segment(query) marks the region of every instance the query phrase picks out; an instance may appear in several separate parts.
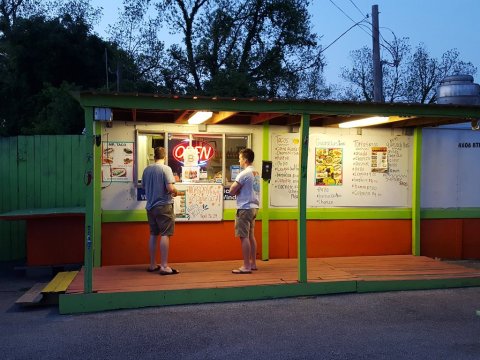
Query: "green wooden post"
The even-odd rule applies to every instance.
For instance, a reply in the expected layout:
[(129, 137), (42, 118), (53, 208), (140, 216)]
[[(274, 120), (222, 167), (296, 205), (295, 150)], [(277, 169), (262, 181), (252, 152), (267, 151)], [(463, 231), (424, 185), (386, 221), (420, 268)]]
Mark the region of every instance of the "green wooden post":
[(300, 130), (300, 138), (301, 142), (300, 146), (299, 157), (300, 170), (299, 175), (298, 203), (299, 215), (297, 222), (298, 230), (298, 282), (307, 282), (307, 255), (306, 232), (306, 208), (307, 174), (309, 133), (310, 114), (303, 114), (301, 119)]
[(93, 257), (94, 220), (94, 184), (92, 183), (94, 171), (94, 150), (95, 142), (94, 137), (93, 108), (91, 107), (84, 108), (85, 114), (85, 128), (86, 132), (85, 137), (85, 174), (84, 179), (86, 188), (85, 191), (85, 242), (84, 267), (85, 271), (84, 282), (84, 294), (92, 293), (92, 285), (93, 281), (92, 277)]
[[(101, 166), (102, 145), (94, 145), (94, 168), (93, 185), (94, 191), (93, 218), (93, 224), (94, 234), (93, 243), (94, 247), (93, 260), (93, 266), (97, 267), (101, 266), (101, 224), (102, 220), (101, 201), (102, 172)], [(101, 136), (102, 122), (94, 121), (94, 136)]]
[(420, 195), (421, 193), (421, 177), (422, 143), (422, 129), (417, 127), (414, 131), (413, 165), (412, 190), (412, 255), (419, 256), (420, 254), (420, 235), (421, 213)]
[[(262, 260), (269, 260), (269, 181), (263, 179), (262, 184)], [(269, 149), (270, 145), (270, 139), (269, 124), (264, 122), (263, 127), (263, 147), (262, 149), (263, 159), (268, 160), (270, 159)]]

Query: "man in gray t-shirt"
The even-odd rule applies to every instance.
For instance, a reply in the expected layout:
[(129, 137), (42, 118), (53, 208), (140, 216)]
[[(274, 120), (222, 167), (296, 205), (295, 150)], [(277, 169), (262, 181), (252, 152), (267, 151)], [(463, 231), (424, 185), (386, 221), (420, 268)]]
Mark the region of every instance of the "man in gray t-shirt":
[[(177, 191), (174, 185), (175, 181), (171, 168), (164, 164), (166, 155), (164, 147), (158, 147), (154, 149), (154, 155), (155, 163), (147, 167), (144, 171), (142, 177), (142, 185), (145, 191), (147, 201), (146, 206), (147, 214), (150, 230), (149, 246), (150, 258), (150, 265), (147, 271), (154, 272), (158, 270), (161, 275), (167, 275), (178, 274), (178, 271), (168, 266), (169, 237), (174, 234), (175, 218), (173, 203), (173, 197), (177, 195)], [(157, 240), (159, 235), (161, 236), (160, 241), (160, 266), (156, 264), (156, 256)]]

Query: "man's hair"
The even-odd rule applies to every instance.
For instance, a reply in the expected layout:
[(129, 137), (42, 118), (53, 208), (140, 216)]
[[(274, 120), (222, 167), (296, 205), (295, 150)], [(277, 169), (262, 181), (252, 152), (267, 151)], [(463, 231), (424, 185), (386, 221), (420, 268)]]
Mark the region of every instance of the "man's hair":
[(154, 158), (155, 160), (159, 160), (164, 159), (166, 154), (165, 152), (165, 148), (163, 147), (156, 147), (154, 150)]
[(249, 163), (253, 163), (254, 159), (254, 152), (250, 148), (247, 148), (240, 150), (240, 152), (239, 152), (243, 158), (249, 162)]

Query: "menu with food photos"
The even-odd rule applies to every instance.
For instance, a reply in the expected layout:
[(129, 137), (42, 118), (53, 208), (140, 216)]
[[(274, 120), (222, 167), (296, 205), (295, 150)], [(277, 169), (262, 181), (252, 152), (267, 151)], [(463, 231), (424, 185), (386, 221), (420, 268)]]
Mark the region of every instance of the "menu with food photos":
[(109, 141), (102, 143), (102, 181), (107, 182), (132, 182), (133, 180), (134, 147), (134, 142)]
[[(409, 207), (411, 202), (410, 173), (412, 136), (392, 134), (391, 130), (379, 131), (372, 133), (364, 133), (324, 132), (310, 133), (308, 150), (307, 179), (307, 206), (311, 208), (326, 207), (349, 207), (353, 206), (370, 207)], [(269, 196), (270, 207), (298, 207), (298, 191), (300, 140), (298, 133), (284, 133), (271, 135), (272, 173)]]

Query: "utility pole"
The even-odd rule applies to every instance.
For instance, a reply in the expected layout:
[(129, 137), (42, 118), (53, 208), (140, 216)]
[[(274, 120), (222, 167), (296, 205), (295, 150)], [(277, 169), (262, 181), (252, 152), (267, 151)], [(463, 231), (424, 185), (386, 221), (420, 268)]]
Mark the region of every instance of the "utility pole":
[(378, 5), (372, 5), (372, 29), (373, 51), (373, 64), (374, 86), (374, 102), (383, 102), (383, 80), (382, 67), (380, 57), (379, 27), (379, 18)]

